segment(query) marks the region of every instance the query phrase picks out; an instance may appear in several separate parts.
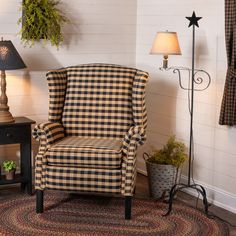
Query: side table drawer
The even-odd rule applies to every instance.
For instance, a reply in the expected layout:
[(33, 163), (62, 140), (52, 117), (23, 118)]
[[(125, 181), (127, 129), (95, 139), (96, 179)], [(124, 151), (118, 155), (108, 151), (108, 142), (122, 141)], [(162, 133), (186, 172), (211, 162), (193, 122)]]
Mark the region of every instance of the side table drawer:
[(27, 128), (28, 127), (22, 126), (18, 126), (20, 127), (5, 127), (0, 129), (0, 143), (3, 144), (8, 144), (12, 143), (21, 142), (30, 135), (30, 133)]

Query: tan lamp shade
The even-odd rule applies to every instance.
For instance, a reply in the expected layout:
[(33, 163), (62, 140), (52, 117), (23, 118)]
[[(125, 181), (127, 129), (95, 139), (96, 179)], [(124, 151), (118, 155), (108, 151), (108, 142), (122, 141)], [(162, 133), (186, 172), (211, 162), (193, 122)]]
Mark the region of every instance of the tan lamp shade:
[(178, 40), (178, 37), (176, 32), (171, 32), (165, 31), (167, 32), (157, 32), (156, 36), (153, 43), (150, 54), (154, 54), (171, 55), (181, 55), (181, 52)]
[(167, 32), (157, 32), (156, 36), (153, 43), (150, 54), (162, 54), (163, 56), (163, 67), (164, 69), (168, 68), (168, 55), (181, 55), (181, 52), (178, 40), (178, 37), (176, 32), (171, 32), (165, 31)]

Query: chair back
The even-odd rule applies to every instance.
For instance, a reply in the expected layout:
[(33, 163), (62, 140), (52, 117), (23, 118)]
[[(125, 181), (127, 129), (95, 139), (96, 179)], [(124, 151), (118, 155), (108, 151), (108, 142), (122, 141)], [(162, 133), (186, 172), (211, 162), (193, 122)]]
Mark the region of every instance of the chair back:
[(104, 64), (85, 64), (48, 72), (47, 77), (49, 88), (50, 103), (49, 110), (49, 121), (56, 122), (61, 122), (65, 129), (66, 136), (73, 136), (122, 139), (132, 125), (141, 125), (146, 126), (145, 88), (148, 76), (148, 73), (135, 69), (116, 65)]

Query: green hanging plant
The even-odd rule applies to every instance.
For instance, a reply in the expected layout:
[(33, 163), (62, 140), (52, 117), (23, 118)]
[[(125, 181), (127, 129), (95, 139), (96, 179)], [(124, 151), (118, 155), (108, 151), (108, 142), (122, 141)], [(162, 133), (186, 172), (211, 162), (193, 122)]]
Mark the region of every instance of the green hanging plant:
[(68, 22), (68, 20), (57, 7), (61, 0), (23, 0), (22, 5), (22, 9), (23, 13), (21, 18), (18, 21), (19, 24), (23, 24), (20, 32), (22, 36), (21, 39), (25, 45), (29, 45), (31, 46), (35, 43), (43, 39), (45, 43), (50, 40), (52, 46), (56, 46), (58, 48), (61, 42), (63, 41), (63, 37), (61, 29), (64, 24)]

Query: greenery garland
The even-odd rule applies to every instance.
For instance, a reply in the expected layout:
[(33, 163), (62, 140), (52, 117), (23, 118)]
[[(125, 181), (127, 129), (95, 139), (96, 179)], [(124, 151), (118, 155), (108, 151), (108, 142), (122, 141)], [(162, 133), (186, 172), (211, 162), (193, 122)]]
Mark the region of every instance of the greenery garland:
[(61, 28), (68, 20), (57, 7), (61, 0), (23, 0), (22, 5), (22, 9), (23, 13), (21, 18), (18, 21), (19, 25), (21, 22), (22, 26), (20, 33), (22, 34), (21, 39), (25, 45), (30, 44), (31, 47), (35, 42), (41, 41), (39, 40), (44, 39), (45, 43), (50, 40), (52, 46), (56, 46), (58, 48), (63, 39)]

